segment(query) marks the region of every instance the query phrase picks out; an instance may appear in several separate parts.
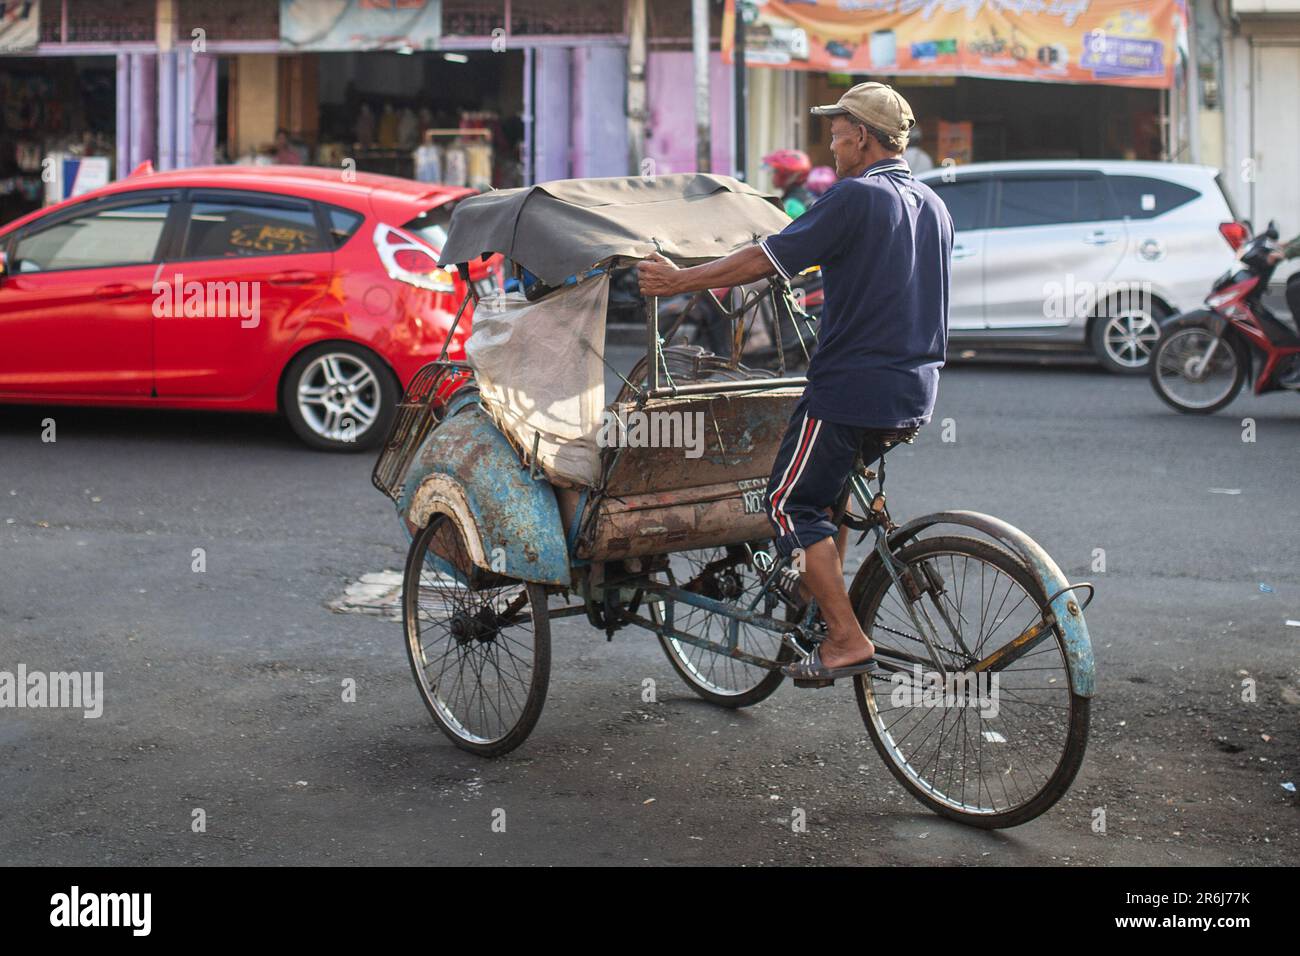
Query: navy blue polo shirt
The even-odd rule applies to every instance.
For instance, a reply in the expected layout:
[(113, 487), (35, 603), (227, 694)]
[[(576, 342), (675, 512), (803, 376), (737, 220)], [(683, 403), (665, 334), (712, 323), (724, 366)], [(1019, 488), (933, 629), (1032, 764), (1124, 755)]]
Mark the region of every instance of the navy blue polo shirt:
[(949, 277), (954, 226), (945, 205), (927, 185), (913, 179), (903, 160), (890, 158), (872, 165), (859, 177), (839, 180), (804, 214), (760, 244), (777, 270), (788, 279), (810, 266), (821, 265), (825, 296), (817, 347), (808, 373), (811, 416), (839, 424), (886, 429), (915, 427), (929, 422), (936, 398), (939, 370), (945, 361), (949, 306)]

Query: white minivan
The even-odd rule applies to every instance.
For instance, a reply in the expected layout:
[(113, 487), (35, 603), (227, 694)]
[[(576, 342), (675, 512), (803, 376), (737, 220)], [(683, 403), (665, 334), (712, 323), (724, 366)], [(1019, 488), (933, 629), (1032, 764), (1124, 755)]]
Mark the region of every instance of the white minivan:
[(1248, 231), (1235, 215), (1214, 167), (1156, 162), (1074, 160), (988, 163), (940, 167), (917, 176), (937, 192), (952, 214), (955, 226), (950, 313), (950, 341), (1008, 345), (1053, 344), (1088, 346), (1107, 369), (1120, 373), (1144, 372), (1163, 316), (1200, 306), (1214, 279), (1230, 266)]

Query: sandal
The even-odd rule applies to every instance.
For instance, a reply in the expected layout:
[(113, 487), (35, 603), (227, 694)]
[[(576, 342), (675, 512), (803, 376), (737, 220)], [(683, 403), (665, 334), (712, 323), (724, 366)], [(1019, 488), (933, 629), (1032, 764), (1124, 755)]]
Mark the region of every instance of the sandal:
[(788, 664), (782, 668), (782, 673), (794, 680), (797, 685), (828, 686), (837, 679), (876, 671), (880, 668), (874, 657), (854, 664), (831, 668), (827, 667), (821, 662), (819, 646), (806, 660)]

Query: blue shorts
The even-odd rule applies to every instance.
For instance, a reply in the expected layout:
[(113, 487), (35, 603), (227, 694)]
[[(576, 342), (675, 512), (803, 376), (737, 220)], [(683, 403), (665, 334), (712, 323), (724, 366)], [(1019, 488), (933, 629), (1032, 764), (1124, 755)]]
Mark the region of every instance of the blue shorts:
[(794, 412), (777, 454), (765, 495), (776, 546), (780, 554), (788, 556), (797, 548), (806, 549), (819, 540), (835, 535), (837, 530), (828, 513), (838, 502), (852, 473), (857, 455), (861, 451), (864, 464), (869, 466), (881, 457), (887, 442), (916, 429), (885, 430), (840, 424), (812, 417), (808, 411), (810, 395), (806, 390)]

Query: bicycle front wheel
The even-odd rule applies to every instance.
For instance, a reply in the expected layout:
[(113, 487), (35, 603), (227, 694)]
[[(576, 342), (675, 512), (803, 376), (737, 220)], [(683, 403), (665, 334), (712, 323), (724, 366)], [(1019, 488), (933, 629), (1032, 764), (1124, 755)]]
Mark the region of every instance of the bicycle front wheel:
[[(950, 536), (917, 540), (897, 552), (917, 586), (903, 595), (883, 566), (874, 573), (859, 603), (859, 620), (877, 648), (877, 659), (903, 668), (855, 678), (858, 706), (876, 749), (898, 781), (923, 804), (943, 816), (982, 828), (1018, 826), (1044, 813), (1066, 792), (1082, 763), (1089, 724), (1089, 699), (1074, 692), (1063, 639), (1057, 628), (1040, 626), (1047, 607), (1041, 587), (1021, 562), (1007, 550), (975, 538)], [(975, 667), (1010, 644), (1019, 647), (1026, 642), (1030, 649), (983, 670)], [(930, 646), (915, 626), (913, 613), (928, 633)]]

